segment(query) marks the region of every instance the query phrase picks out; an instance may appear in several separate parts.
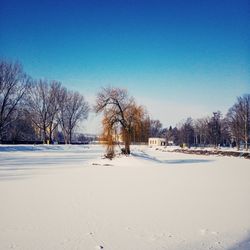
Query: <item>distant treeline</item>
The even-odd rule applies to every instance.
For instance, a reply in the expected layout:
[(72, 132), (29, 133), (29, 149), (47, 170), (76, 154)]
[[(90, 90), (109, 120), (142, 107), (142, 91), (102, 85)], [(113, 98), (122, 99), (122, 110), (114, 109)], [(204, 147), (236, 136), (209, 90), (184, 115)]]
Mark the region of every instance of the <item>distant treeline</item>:
[[(74, 133), (80, 121), (87, 119), (90, 108), (83, 95), (76, 91), (69, 90), (58, 81), (54, 80), (50, 81), (42, 79), (37, 80), (30, 77), (24, 72), (21, 63), (14, 63), (2, 60), (0, 63), (0, 143), (13, 143), (18, 142), (29, 143), (50, 143), (55, 142), (59, 143), (86, 142), (91, 140), (82, 134), (78, 135)], [(117, 88), (104, 88), (97, 96), (97, 102), (94, 109), (97, 113), (104, 110), (104, 117), (102, 122), (104, 127), (104, 133), (102, 136), (105, 141), (109, 140), (113, 143), (114, 140), (126, 139), (127, 144), (134, 143), (147, 143), (149, 137), (160, 137), (166, 139), (167, 144), (184, 145), (189, 146), (228, 146), (239, 147), (243, 144), (245, 149), (248, 149), (250, 138), (250, 94), (246, 94), (238, 98), (233, 106), (229, 108), (227, 114), (223, 117), (221, 111), (216, 111), (212, 115), (198, 119), (188, 118), (174, 127), (164, 128), (159, 120), (154, 120), (150, 119), (145, 107), (137, 105), (134, 100), (128, 96), (125, 90)], [(116, 105), (105, 101), (112, 100), (123, 105)]]
[(185, 145), (189, 147), (192, 146), (228, 146), (240, 148), (241, 144), (245, 149), (249, 149), (250, 137), (250, 94), (246, 94), (241, 97), (238, 97), (234, 105), (230, 107), (226, 115), (223, 117), (220, 111), (213, 112), (213, 115), (197, 119), (188, 118), (184, 121), (180, 123), (175, 127), (163, 128), (159, 120), (151, 121), (151, 132), (150, 136), (166, 138), (167, 143), (184, 146)]

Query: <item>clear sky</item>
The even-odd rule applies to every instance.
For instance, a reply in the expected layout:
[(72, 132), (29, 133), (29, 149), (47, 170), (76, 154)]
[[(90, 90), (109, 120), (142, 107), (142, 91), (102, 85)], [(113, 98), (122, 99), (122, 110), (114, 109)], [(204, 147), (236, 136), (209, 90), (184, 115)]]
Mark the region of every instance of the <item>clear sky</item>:
[[(26, 72), (35, 78), (43, 78), (60, 80), (67, 87), (82, 92), (90, 103), (94, 103), (95, 95), (99, 88), (107, 85), (124, 87), (134, 96), (139, 103), (145, 105), (153, 118), (160, 119), (164, 126), (174, 125), (184, 118), (191, 116), (195, 118), (210, 115), (213, 111), (220, 110), (224, 113), (234, 102), (236, 98), (244, 93), (250, 93), (250, 57), (249, 53), (250, 23), (249, 19), (250, 8), (248, 0), (191, 0), (153, 1), (125, 0), (92, 0), (86, 1), (42, 0), (38, 1), (32, 0), (0, 0), (0, 57), (5, 59), (18, 60), (22, 63)], [(85, 131), (94, 133), (98, 124), (98, 120), (92, 114), (89, 121), (84, 123)]]

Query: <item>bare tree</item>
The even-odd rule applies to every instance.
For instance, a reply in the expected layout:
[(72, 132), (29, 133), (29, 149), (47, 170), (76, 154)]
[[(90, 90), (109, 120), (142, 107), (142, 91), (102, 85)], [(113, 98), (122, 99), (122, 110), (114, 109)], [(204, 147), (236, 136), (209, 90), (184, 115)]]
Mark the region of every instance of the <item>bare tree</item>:
[(130, 148), (132, 133), (132, 129), (138, 121), (141, 113), (141, 107), (135, 104), (134, 98), (128, 96), (128, 92), (124, 89), (107, 87), (102, 89), (97, 95), (96, 103), (95, 108), (96, 113), (103, 112), (106, 120), (109, 125), (108, 128), (112, 131), (116, 125), (122, 133), (125, 146), (123, 153), (130, 154)]
[(227, 114), (227, 119), (229, 127), (229, 130), (232, 136), (235, 140), (238, 148), (239, 149), (240, 144), (240, 140), (244, 142), (245, 149), (248, 150), (248, 144), (250, 137), (250, 94), (247, 94), (242, 97), (238, 98), (236, 103), (230, 108)]
[(218, 112), (214, 112), (213, 115), (210, 120), (208, 124), (208, 129), (209, 139), (210, 143), (214, 145), (214, 147), (216, 147), (220, 144), (221, 140), (221, 119), (222, 115), (220, 111), (216, 111)]
[(18, 63), (9, 63), (4, 61), (0, 61), (0, 143), (3, 136), (6, 131), (6, 127), (11, 123), (17, 118), (17, 112), (16, 112), (18, 104), (20, 103), (25, 94), (28, 85), (30, 80), (27, 76), (23, 71), (22, 66)]
[(89, 106), (82, 95), (78, 92), (67, 91), (65, 88), (61, 94), (61, 100), (59, 103), (59, 110), (58, 119), (63, 132), (64, 138), (65, 143), (71, 143), (72, 141), (72, 135), (74, 130), (80, 121), (87, 119), (89, 111)]
[(53, 139), (52, 136), (53, 131), (57, 128), (58, 124), (56, 117), (59, 109), (59, 105), (62, 88), (60, 83), (55, 81), (49, 82), (45, 80), (41, 80), (34, 82), (29, 90), (29, 97), (27, 103), (27, 110), (32, 120), (32, 121), (36, 128), (38, 133), (40, 133), (43, 141), (51, 143)]
[(210, 117), (203, 117), (205, 118), (200, 118), (194, 121), (194, 126), (195, 138), (196, 144), (197, 144), (205, 146), (207, 144), (208, 140), (208, 124), (210, 120)]
[(244, 146), (247, 151), (248, 149), (248, 141), (250, 137), (250, 99), (250, 94), (247, 94), (242, 97), (239, 97), (238, 100), (238, 112), (241, 120), (242, 134), (241, 138), (244, 142)]
[(241, 133), (242, 130), (240, 126), (241, 124), (241, 120), (237, 110), (238, 110), (238, 108), (236, 104), (234, 106), (230, 108), (228, 112), (226, 117), (228, 126), (229, 126), (229, 132), (233, 141), (233, 145), (235, 143), (237, 147), (238, 151), (240, 147)]
[(162, 134), (163, 136), (166, 140), (166, 144), (167, 146), (169, 142), (173, 142), (174, 141), (174, 137), (173, 130), (172, 126), (169, 126), (169, 128), (165, 128), (162, 130)]
[(59, 122), (57, 118), (58, 116), (60, 105), (60, 104), (63, 100), (63, 87), (62, 87), (60, 82), (54, 81), (53, 80), (50, 84), (49, 94), (49, 98), (48, 115), (49, 113), (48, 120), (48, 124), (49, 141), (52, 142), (53, 140), (53, 134), (54, 132), (58, 127)]
[(221, 145), (224, 146), (230, 146), (231, 142), (231, 138), (229, 130), (229, 125), (226, 117), (225, 116), (222, 120), (221, 118)]
[(183, 123), (178, 126), (180, 126), (179, 131), (179, 136), (180, 142), (181, 144), (185, 144), (189, 147), (193, 144), (195, 140), (194, 139), (194, 134), (193, 121), (191, 117), (188, 117)]
[(162, 132), (162, 125), (160, 121), (158, 120), (150, 120), (150, 136), (153, 137), (160, 137)]
[(11, 143), (18, 142), (25, 142), (25, 143), (34, 141), (38, 138), (36, 138), (36, 134), (33, 125), (32, 127), (32, 122), (30, 118), (22, 107), (19, 106), (17, 112), (17, 118), (7, 126), (7, 131), (5, 135), (4, 136), (4, 140), (10, 141)]

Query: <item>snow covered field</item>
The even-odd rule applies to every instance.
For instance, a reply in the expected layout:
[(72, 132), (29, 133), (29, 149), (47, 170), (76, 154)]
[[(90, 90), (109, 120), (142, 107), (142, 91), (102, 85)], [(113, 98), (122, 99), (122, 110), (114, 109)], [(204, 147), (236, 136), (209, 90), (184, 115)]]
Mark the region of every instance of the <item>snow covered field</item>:
[(104, 149), (100, 146), (24, 146), (0, 146), (0, 249), (22, 249), (26, 250), (53, 249), (78, 249), (89, 250), (93, 249), (126, 250), (187, 249), (193, 250), (208, 249), (226, 249), (230, 250), (243, 249), (250, 249), (250, 161), (245, 159), (215, 156), (200, 156), (158, 151), (142, 146), (133, 148), (133, 155), (129, 157), (120, 157), (112, 161), (101, 159)]

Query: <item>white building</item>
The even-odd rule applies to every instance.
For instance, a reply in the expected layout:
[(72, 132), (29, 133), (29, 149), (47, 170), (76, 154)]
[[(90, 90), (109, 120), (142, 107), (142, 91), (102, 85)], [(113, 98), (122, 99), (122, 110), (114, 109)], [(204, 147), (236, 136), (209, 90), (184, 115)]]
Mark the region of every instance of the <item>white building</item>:
[(149, 138), (148, 143), (149, 146), (165, 146), (166, 144), (166, 140), (163, 138)]

